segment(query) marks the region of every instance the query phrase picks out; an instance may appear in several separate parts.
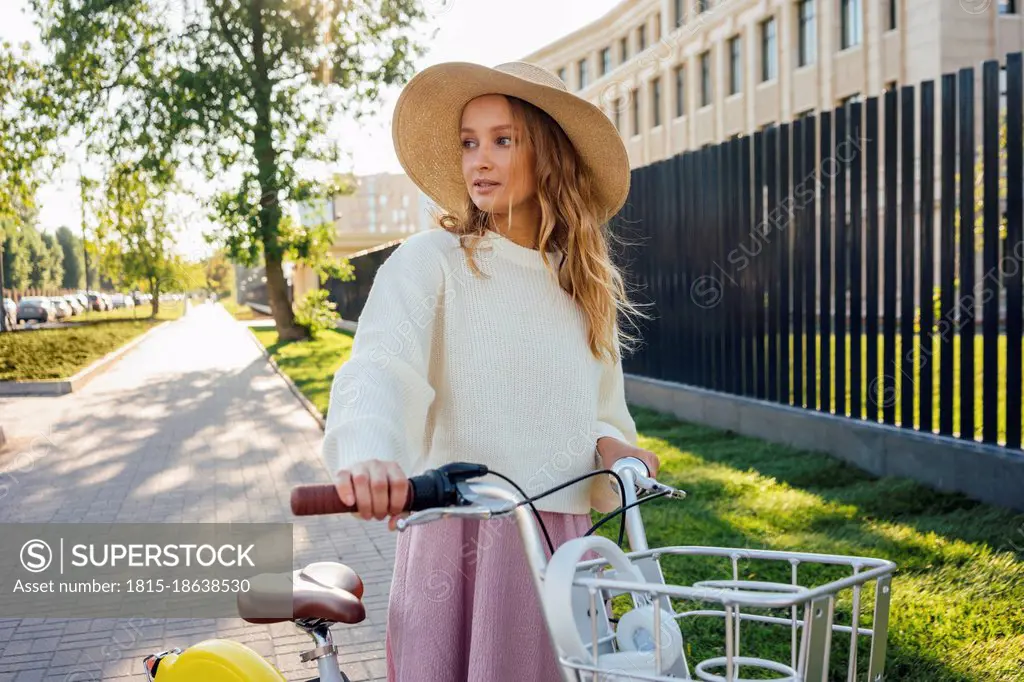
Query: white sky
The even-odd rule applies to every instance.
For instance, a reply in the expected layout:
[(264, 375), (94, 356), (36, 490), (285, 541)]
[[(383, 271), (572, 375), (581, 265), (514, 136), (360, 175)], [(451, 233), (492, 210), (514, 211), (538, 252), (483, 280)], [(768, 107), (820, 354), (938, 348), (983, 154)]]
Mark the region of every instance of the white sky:
[[(514, 6), (509, 0), (420, 0), (433, 14), (439, 30), (427, 56), (417, 65), (418, 70), (445, 61), (468, 61), (492, 66), (500, 63), (519, 59), (602, 16), (621, 0), (517, 0)], [(359, 126), (350, 121), (342, 128), (342, 147), (352, 155), (351, 170), (361, 175), (383, 172), (401, 172), (390, 137), (391, 115), (399, 93), (397, 89), (384, 97), (376, 116), (365, 119)], [(40, 208), (40, 223), (43, 230), (51, 231), (66, 224), (78, 233), (81, 222), (77, 183), (78, 173), (76, 164), (68, 164), (53, 181), (41, 189), (37, 197)], [(27, 0), (0, 0), (0, 39), (16, 43), (24, 41), (37, 42), (37, 32), (26, 12)], [(189, 225), (178, 245), (186, 255), (195, 255), (204, 250), (201, 235), (206, 228), (197, 221)], [(178, 0), (187, 3), (195, 0)]]

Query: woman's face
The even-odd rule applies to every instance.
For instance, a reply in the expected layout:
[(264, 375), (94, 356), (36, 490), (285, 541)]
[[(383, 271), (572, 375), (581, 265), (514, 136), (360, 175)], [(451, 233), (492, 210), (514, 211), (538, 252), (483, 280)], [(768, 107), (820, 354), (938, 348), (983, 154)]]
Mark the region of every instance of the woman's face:
[[(512, 144), (512, 112), (508, 101), (503, 95), (486, 95), (473, 100), (466, 105), (461, 120), (462, 171), (469, 195), (479, 210), (498, 215), (508, 214), (510, 206), (514, 210), (536, 200), (535, 156), (533, 151), (525, 141), (514, 151)], [(517, 139), (524, 140), (523, 131), (517, 131)]]

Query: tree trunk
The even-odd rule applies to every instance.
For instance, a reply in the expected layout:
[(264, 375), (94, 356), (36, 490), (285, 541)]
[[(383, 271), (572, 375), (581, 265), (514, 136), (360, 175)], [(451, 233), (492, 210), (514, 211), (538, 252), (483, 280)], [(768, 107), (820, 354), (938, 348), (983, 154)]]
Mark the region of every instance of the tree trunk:
[(276, 156), (273, 140), (272, 105), (272, 85), (264, 51), (265, 36), (261, 18), (263, 0), (254, 0), (249, 7), (254, 61), (253, 66), (253, 94), (252, 101), (256, 116), (253, 139), (253, 143), (261, 192), (260, 205), (260, 221), (268, 299), (280, 340), (287, 341), (303, 340), (309, 338), (306, 330), (295, 323), (294, 316), (288, 297), (282, 268), (283, 252), (278, 233), (281, 213)]
[(153, 297), (152, 302), (152, 317), (156, 317), (159, 313), (160, 295), (159, 278), (153, 278), (151, 281), (151, 292)]

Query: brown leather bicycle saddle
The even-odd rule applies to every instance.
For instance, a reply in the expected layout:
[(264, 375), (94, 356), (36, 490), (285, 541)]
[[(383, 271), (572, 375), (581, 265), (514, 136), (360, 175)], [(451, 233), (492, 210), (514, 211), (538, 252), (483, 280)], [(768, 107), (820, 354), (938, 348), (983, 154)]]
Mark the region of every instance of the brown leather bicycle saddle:
[(365, 620), (365, 608), (361, 601), (363, 593), (363, 584), (357, 573), (344, 564), (333, 562), (316, 562), (291, 573), (261, 574), (251, 579), (249, 591), (238, 593), (237, 602), (239, 615), (248, 622), (256, 624), (272, 623), (303, 619), (322, 619), (341, 623), (354, 624)]

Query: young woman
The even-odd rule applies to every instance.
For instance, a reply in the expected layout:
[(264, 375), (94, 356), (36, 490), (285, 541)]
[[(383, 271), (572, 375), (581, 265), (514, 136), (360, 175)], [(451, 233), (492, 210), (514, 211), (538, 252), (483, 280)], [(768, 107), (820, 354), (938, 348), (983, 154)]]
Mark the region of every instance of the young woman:
[[(412, 235), (379, 268), (361, 316), (351, 356), (334, 378), (323, 451), (343, 502), (357, 505), (363, 519), (389, 519), (392, 529), (406, 502), (408, 476), (451, 461), (478, 462), (516, 481), (529, 496), (628, 456), (641, 458), (656, 475), (657, 456), (637, 446), (636, 428), (625, 403), (620, 349), (633, 339), (619, 330), (617, 314), (639, 314), (626, 295), (622, 278), (610, 259), (605, 223), (620, 210), (628, 193), (630, 173), (627, 155), (617, 131), (602, 111), (568, 91), (560, 79), (533, 64), (513, 63), (493, 68), (452, 62), (421, 71), (405, 88), (395, 110), (393, 133), (398, 157), (409, 176), (443, 211), (438, 228)], [(413, 528), (399, 536), (387, 627), (388, 678), (392, 682), (546, 682), (560, 679), (515, 524), (451, 519)], [(618, 499), (604, 475), (537, 501), (536, 506), (556, 547), (590, 528), (590, 511), (615, 509)]]

